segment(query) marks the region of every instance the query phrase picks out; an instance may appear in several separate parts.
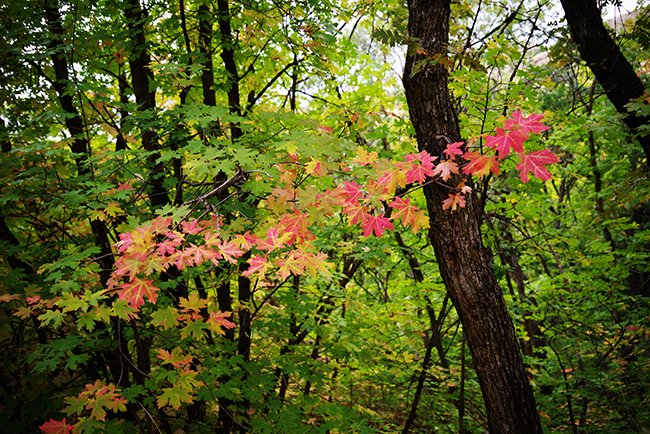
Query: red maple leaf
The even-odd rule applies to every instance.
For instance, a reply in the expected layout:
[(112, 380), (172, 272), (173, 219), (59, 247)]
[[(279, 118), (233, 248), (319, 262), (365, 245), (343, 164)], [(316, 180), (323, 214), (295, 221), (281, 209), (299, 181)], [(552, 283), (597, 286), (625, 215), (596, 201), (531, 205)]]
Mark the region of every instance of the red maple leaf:
[(385, 229), (392, 230), (393, 226), (389, 219), (382, 215), (373, 216), (369, 214), (365, 222), (362, 222), (363, 228), (363, 234), (366, 238), (374, 232), (377, 237), (381, 237)]
[(419, 154), (409, 154), (405, 156), (405, 161), (413, 163), (410, 168), (406, 173), (406, 180), (408, 184), (418, 180), (419, 183), (424, 183), (427, 177), (433, 176), (433, 163), (437, 157), (433, 157), (425, 151), (421, 151)]
[(280, 248), (284, 247), (286, 242), (290, 235), (285, 233), (280, 236), (277, 228), (273, 227), (268, 229), (266, 239), (259, 239), (256, 245), (257, 249), (271, 251)]
[(158, 289), (153, 284), (153, 280), (146, 280), (136, 277), (130, 282), (124, 283), (120, 285), (121, 290), (118, 291), (118, 298), (121, 300), (127, 301), (132, 308), (137, 311), (145, 302), (145, 297), (152, 303), (156, 303)]
[(395, 211), (392, 216), (393, 219), (400, 219), (402, 223), (405, 227), (411, 227), (414, 233), (418, 231), (422, 226), (428, 227), (428, 219), (424, 211), (411, 204), (409, 198), (396, 197), (389, 205)]
[(529, 154), (518, 154), (521, 161), (516, 167), (520, 172), (521, 181), (525, 183), (529, 181), (528, 173), (531, 172), (536, 177), (544, 181), (549, 180), (552, 176), (545, 166), (546, 165), (555, 163), (559, 161), (558, 157), (548, 149), (544, 149), (544, 150), (533, 152)]
[(520, 129), (528, 132), (539, 133), (549, 129), (549, 127), (542, 124), (541, 121), (545, 115), (539, 114), (532, 114), (528, 117), (524, 117), (521, 111), (518, 110), (513, 113), (511, 118), (507, 119), (504, 124), (504, 127), (511, 130)]
[(67, 434), (71, 433), (73, 429), (73, 425), (67, 423), (65, 417), (59, 421), (52, 419), (38, 427), (43, 433), (48, 434)]
[(463, 156), (463, 158), (470, 161), (470, 163), (466, 164), (463, 169), (463, 173), (475, 175), (478, 177), (482, 177), (488, 175), (491, 171), (494, 175), (498, 175), (499, 171), (499, 163), (494, 155), (490, 156), (485, 155), (474, 152), (466, 152)]
[(459, 148), (465, 143), (461, 142), (455, 142), (453, 143), (449, 143), (446, 148), (443, 152), (449, 160), (450, 159), (454, 159), (456, 155), (463, 155), (463, 151)]
[(133, 241), (131, 233), (123, 233), (119, 234), (120, 241), (116, 242), (115, 245), (117, 247), (118, 253), (122, 253), (126, 252), (133, 243)]
[(264, 275), (270, 266), (268, 262), (268, 257), (266, 256), (263, 257), (259, 255), (256, 255), (249, 259), (248, 263), (250, 267), (241, 274), (245, 277), (249, 277), (253, 274), (256, 274), (260, 276)]
[(354, 181), (349, 182), (345, 181), (342, 190), (346, 198), (345, 197), (346, 202), (355, 202), (362, 198), (364, 194), (362, 187)]
[(188, 234), (193, 235), (200, 233), (202, 229), (198, 221), (194, 219), (188, 222), (184, 221), (181, 224), (182, 229), (184, 233)]
[(290, 235), (287, 243), (292, 245), (295, 241), (302, 242), (312, 240), (315, 238), (309, 230), (309, 222), (307, 213), (302, 213), (296, 210), (293, 214), (284, 215), (280, 220), (279, 225), (284, 231)]
[(346, 203), (343, 208), (343, 212), (348, 216), (348, 221), (350, 226), (354, 225), (360, 222), (362, 225), (367, 220), (368, 214), (368, 210), (367, 206), (361, 204), (357, 202), (358, 203)]
[(499, 159), (503, 159), (510, 153), (511, 149), (516, 152), (523, 152), (523, 142), (527, 139), (529, 134), (528, 131), (517, 129), (512, 131), (501, 128), (496, 128), (496, 136), (487, 136), (485, 143), (487, 147), (494, 148), (498, 151), (498, 155)]

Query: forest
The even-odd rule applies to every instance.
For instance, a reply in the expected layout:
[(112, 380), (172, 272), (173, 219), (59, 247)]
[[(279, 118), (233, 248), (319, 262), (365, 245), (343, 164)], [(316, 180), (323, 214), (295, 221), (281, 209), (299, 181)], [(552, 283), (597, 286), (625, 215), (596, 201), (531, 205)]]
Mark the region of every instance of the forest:
[(290, 0), (1, 0), (0, 9), (0, 431), (6, 433), (489, 433), (493, 434), (580, 433), (650, 433), (650, 6), (646, 0)]

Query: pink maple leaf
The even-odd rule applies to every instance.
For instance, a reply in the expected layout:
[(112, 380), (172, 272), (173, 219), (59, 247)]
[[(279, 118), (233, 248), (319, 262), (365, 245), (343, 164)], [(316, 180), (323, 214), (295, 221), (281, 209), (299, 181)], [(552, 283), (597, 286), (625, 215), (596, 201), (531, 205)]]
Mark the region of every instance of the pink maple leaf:
[(71, 433), (73, 429), (73, 425), (66, 422), (66, 417), (59, 421), (52, 419), (38, 427), (43, 433), (48, 434), (67, 434)]
[(524, 117), (521, 111), (519, 109), (513, 113), (511, 118), (507, 119), (504, 124), (505, 129), (515, 130), (518, 129), (528, 132), (537, 133), (550, 129), (540, 122), (544, 116), (543, 114), (532, 114), (528, 117)]
[(145, 297), (152, 303), (156, 303), (158, 289), (153, 284), (152, 280), (141, 279), (136, 277), (133, 281), (121, 284), (118, 293), (118, 298), (121, 300), (127, 301), (131, 308), (137, 311), (145, 302)]
[(413, 163), (410, 168), (406, 173), (406, 180), (408, 184), (418, 180), (419, 183), (424, 183), (427, 177), (433, 176), (433, 163), (437, 157), (433, 157), (425, 151), (421, 151), (419, 154), (409, 154), (405, 156), (405, 161)]
[(447, 181), (451, 176), (451, 174), (458, 174), (459, 170), (458, 165), (454, 162), (450, 160), (443, 160), (437, 165), (433, 171), (433, 175), (440, 175), (443, 181)]
[(238, 262), (234, 259), (243, 256), (244, 251), (238, 248), (235, 242), (230, 241), (228, 242), (223, 242), (219, 244), (218, 248), (219, 252), (227, 262), (235, 264)]
[(545, 166), (559, 161), (558, 157), (548, 149), (544, 149), (544, 150), (533, 152), (529, 154), (518, 154), (521, 161), (516, 167), (516, 169), (520, 170), (520, 178), (525, 184), (529, 179), (528, 175), (531, 171), (533, 175), (543, 181), (550, 180), (551, 175)]
[(196, 220), (192, 220), (188, 222), (184, 221), (181, 224), (182, 229), (184, 233), (188, 234), (193, 235), (200, 233), (202, 229), (199, 224), (200, 223)]
[(529, 132), (519, 129), (510, 131), (502, 128), (496, 128), (496, 136), (487, 136), (485, 143), (487, 147), (494, 148), (498, 151), (498, 155), (499, 159), (503, 159), (510, 153), (511, 149), (517, 152), (523, 152), (523, 142), (528, 138)]
[(391, 230), (393, 229), (393, 225), (388, 218), (381, 215), (374, 216), (368, 215), (365, 222), (362, 222), (363, 226), (363, 235), (366, 237), (370, 236), (373, 232), (377, 237), (381, 237), (385, 229)]
[(268, 257), (266, 256), (263, 257), (259, 255), (256, 255), (249, 259), (248, 263), (250, 267), (241, 274), (245, 277), (249, 277), (253, 274), (256, 274), (260, 276), (264, 275), (270, 266), (268, 262)]
[(450, 160), (455, 158), (456, 155), (463, 155), (463, 151), (459, 148), (465, 143), (461, 142), (455, 142), (453, 143), (449, 143), (446, 148), (443, 152), (446, 156)]
[(345, 181), (342, 190), (346, 198), (346, 202), (353, 202), (357, 201), (363, 197), (364, 193), (361, 186), (354, 181), (349, 182)]

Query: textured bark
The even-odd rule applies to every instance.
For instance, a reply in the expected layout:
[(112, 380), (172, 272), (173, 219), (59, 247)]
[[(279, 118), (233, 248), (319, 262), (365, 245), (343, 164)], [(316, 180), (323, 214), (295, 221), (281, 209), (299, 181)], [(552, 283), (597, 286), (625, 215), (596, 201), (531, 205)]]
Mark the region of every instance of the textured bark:
[(646, 161), (650, 166), (650, 136), (641, 134), (638, 128), (649, 123), (650, 119), (646, 116), (638, 116), (628, 110), (625, 106), (632, 100), (641, 97), (645, 91), (644, 85), (605, 27), (596, 0), (561, 0), (568, 26), (573, 39), (577, 45), (581, 57), (592, 71), (616, 110), (623, 115), (623, 121), (634, 132), (639, 134), (638, 139), (642, 146), (646, 157)]
[[(456, 212), (442, 211), (441, 204), (450, 190), (432, 183), (424, 188), (431, 224), (430, 237), (447, 291), (460, 317), (471, 352), (486, 406), (490, 433), (520, 433), (533, 434), (542, 432), (533, 394), (525, 372), (512, 321), (509, 316), (501, 290), (492, 272), (490, 255), (482, 245), (478, 202), (475, 196), (468, 197), (466, 208)], [(430, 60), (416, 73), (411, 76), (415, 63), (426, 59), (423, 54), (407, 55), (404, 83), (411, 120), (415, 128), (419, 148), (435, 156), (440, 155), (449, 141), (460, 141), (460, 136), (457, 117), (453, 109), (448, 88), (448, 75), (445, 66)], [(449, 28), (450, 0), (409, 0), (409, 34), (429, 56), (446, 53)]]

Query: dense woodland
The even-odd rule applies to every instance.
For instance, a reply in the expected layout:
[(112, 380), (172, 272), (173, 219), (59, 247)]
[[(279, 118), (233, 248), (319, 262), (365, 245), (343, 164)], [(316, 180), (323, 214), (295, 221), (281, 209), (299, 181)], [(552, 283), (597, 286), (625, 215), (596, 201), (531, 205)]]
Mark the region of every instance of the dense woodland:
[(8, 433), (395, 433), (650, 433), (649, 297), (650, 195), (650, 9), (644, 1), (627, 11), (615, 0), (478, 0), (339, 1), (224, 0), (3, 0), (0, 4), (0, 343), (0, 431)]

